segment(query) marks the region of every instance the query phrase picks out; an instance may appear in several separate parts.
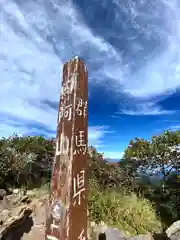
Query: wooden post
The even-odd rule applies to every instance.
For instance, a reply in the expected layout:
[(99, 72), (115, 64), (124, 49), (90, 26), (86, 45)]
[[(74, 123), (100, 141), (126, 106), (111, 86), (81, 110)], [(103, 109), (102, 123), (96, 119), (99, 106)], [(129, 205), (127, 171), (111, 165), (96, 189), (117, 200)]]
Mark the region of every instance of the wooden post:
[(86, 175), (87, 161), (87, 152), (88, 148), (87, 139), (87, 119), (88, 85), (88, 76), (87, 69), (83, 62), (77, 57), (64, 64), (63, 73), (63, 78), (60, 98), (59, 105), (57, 125), (56, 152), (52, 173), (51, 188), (47, 217), (45, 236), (45, 240), (87, 240), (87, 182), (88, 180)]

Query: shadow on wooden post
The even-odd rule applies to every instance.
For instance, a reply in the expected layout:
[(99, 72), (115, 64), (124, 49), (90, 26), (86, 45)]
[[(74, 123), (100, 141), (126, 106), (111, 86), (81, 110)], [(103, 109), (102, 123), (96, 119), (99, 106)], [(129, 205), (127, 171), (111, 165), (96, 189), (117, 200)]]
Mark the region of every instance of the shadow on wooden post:
[(45, 240), (87, 240), (87, 188), (88, 180), (86, 175), (87, 161), (87, 152), (88, 148), (87, 139), (88, 135), (87, 130), (87, 125), (88, 117), (87, 119), (88, 87), (88, 76), (87, 69), (83, 62), (77, 57), (64, 64), (63, 72), (63, 76), (61, 92), (59, 104), (57, 126), (56, 151), (52, 173), (51, 188), (50, 197), (47, 212), (47, 216), (45, 236)]

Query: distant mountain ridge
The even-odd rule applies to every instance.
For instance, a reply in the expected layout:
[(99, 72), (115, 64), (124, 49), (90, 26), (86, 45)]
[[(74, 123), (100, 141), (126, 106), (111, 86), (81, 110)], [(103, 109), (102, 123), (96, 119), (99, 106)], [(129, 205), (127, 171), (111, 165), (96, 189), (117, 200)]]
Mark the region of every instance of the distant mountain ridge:
[(111, 163), (117, 163), (121, 160), (117, 158), (118, 159), (114, 158), (106, 158), (104, 159)]

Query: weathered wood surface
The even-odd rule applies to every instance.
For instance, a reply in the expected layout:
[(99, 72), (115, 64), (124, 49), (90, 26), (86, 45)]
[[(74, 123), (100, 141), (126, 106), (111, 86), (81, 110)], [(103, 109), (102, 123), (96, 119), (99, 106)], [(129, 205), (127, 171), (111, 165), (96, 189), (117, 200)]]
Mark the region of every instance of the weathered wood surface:
[(53, 169), (52, 173), (51, 190), (48, 209), (47, 212), (47, 219), (45, 237), (46, 240), (87, 240), (87, 179), (86, 175), (87, 159), (87, 119), (88, 89), (88, 76), (87, 69), (82, 60), (77, 57), (64, 64), (63, 72), (63, 76), (61, 92), (59, 104), (57, 127), (56, 151)]

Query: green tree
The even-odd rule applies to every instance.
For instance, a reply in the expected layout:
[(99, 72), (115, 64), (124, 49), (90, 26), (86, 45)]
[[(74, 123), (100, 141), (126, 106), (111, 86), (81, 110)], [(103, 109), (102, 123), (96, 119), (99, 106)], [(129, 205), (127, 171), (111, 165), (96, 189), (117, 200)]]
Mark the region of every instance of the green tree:
[(89, 177), (90, 181), (93, 180), (98, 183), (101, 187), (102, 188), (112, 187), (116, 188), (120, 186), (122, 182), (121, 179), (122, 181), (121, 169), (118, 167), (114, 166), (110, 164), (103, 158), (103, 154), (97, 152), (97, 150), (93, 147), (89, 147), (88, 165), (89, 167)]
[(46, 139), (42, 137), (34, 137), (26, 136), (20, 137), (15, 134), (7, 139), (4, 138), (0, 140), (0, 157), (1, 161), (0, 172), (0, 187), (5, 187), (6, 185), (15, 186), (24, 186), (27, 188), (32, 187), (36, 185), (41, 185), (42, 183), (50, 180), (52, 163), (54, 156), (54, 151), (55, 143), (53, 139)]
[(124, 155), (123, 160), (120, 164), (123, 168), (129, 169), (129, 174), (132, 175), (137, 172), (142, 172), (154, 175), (162, 175), (162, 187), (164, 187), (166, 180), (170, 173), (174, 171), (180, 171), (180, 147), (179, 149), (180, 143), (180, 131), (173, 132), (165, 131), (164, 133), (158, 136), (153, 136), (151, 142), (143, 139), (135, 138), (135, 140), (131, 140), (128, 147), (125, 151)]
[(149, 162), (151, 158), (151, 142), (144, 139), (136, 138), (129, 142), (129, 144), (126, 150), (125, 151), (123, 158), (120, 160), (119, 165), (122, 170), (123, 170), (124, 178), (125, 185), (132, 190), (133, 190), (137, 188), (137, 184), (136, 184), (139, 178), (139, 173), (143, 173), (148, 171), (149, 166)]
[(178, 172), (179, 170), (180, 172), (180, 147), (180, 131), (170, 132), (172, 131), (165, 131), (164, 133), (158, 136), (153, 136), (151, 146), (152, 144), (152, 151), (153, 155), (151, 163), (151, 168), (154, 172), (155, 173), (159, 173), (162, 175), (163, 179), (163, 185), (166, 181), (168, 176), (174, 171)]
[[(149, 141), (142, 139), (136, 138), (133, 140), (131, 140), (129, 145), (125, 152), (122, 162), (120, 160), (120, 165), (126, 173), (127, 178), (129, 178), (129, 182), (133, 183), (133, 190), (137, 188), (136, 184), (138, 175), (141, 179), (141, 183), (138, 183), (138, 188), (140, 188), (153, 200), (157, 203), (157, 207), (158, 211), (163, 212), (168, 212), (164, 218), (168, 219), (170, 215), (176, 213), (176, 217), (179, 210), (179, 205), (180, 193), (177, 187), (178, 185), (178, 178), (172, 177), (174, 173), (179, 177), (180, 171), (180, 131), (167, 131), (157, 136), (153, 136), (151, 140)], [(143, 174), (150, 177), (156, 177), (156, 181), (160, 183), (155, 185), (153, 182), (146, 184), (142, 178)]]

